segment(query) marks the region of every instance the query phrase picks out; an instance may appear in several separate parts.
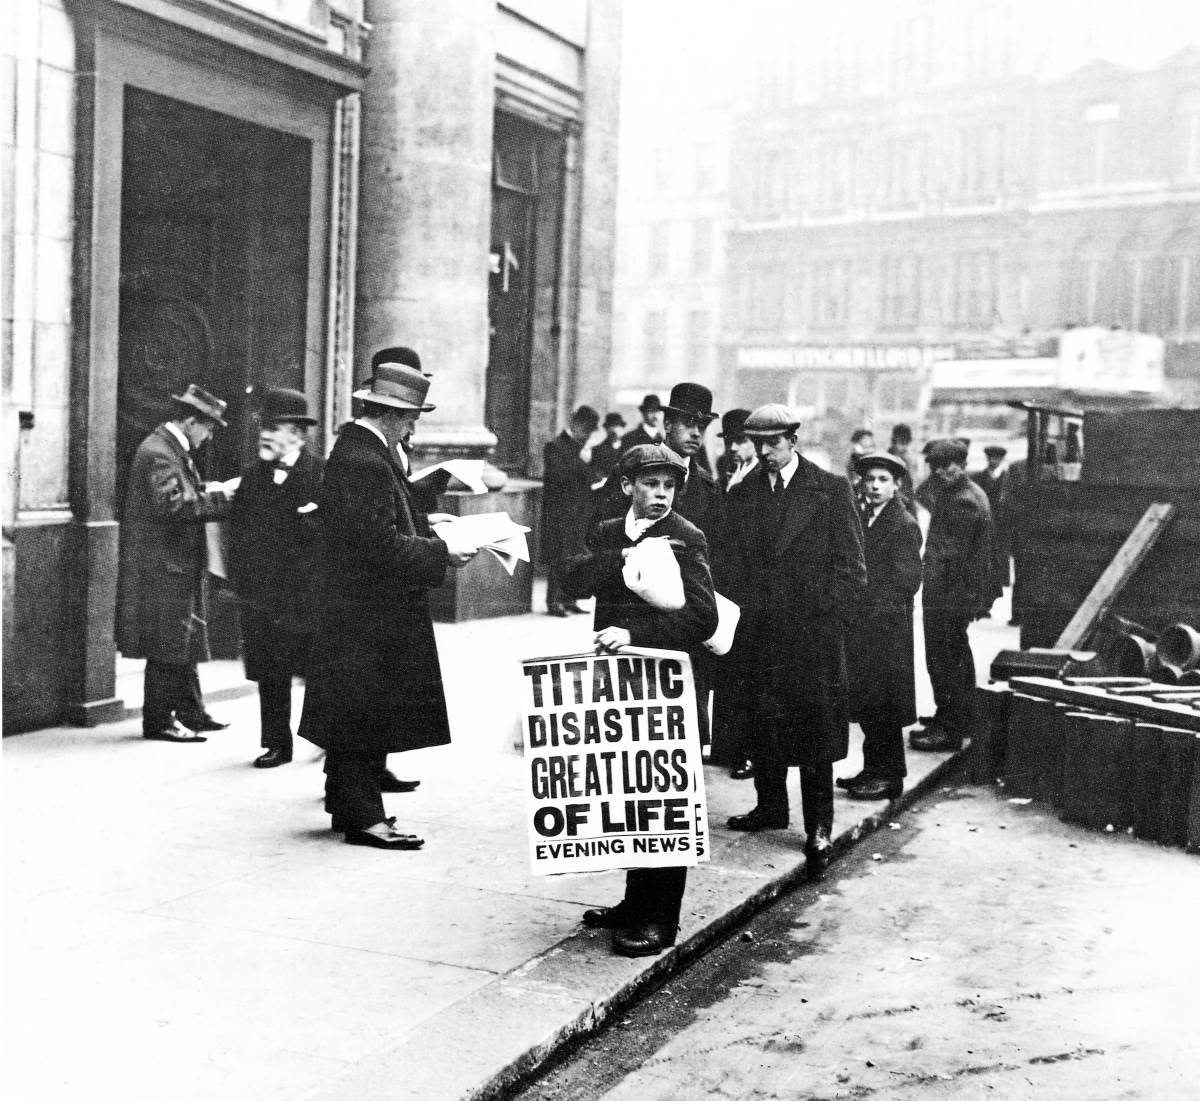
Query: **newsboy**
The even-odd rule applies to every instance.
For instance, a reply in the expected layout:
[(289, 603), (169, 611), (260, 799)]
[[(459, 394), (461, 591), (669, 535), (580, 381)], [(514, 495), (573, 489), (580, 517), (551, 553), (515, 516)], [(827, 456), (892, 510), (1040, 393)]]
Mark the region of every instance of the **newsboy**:
[(347, 843), (394, 851), (420, 848), (424, 839), (400, 829), (384, 810), (381, 785), (388, 753), (449, 744), (450, 734), (439, 661), (428, 603), (428, 591), (440, 584), (448, 567), (461, 567), (473, 557), (478, 548), (457, 544), (449, 530), (443, 539), (432, 532), (429, 518), (414, 498), (399, 452), (411, 445), (419, 416), (436, 408), (425, 400), (430, 386), (415, 350), (394, 346), (373, 355), (371, 382), (352, 395), (363, 403), (360, 417), (343, 427), (328, 460), (319, 499), (321, 599), (299, 734), (326, 750), (326, 809)]
[(258, 682), (260, 713), (260, 746), (266, 751), (254, 761), (255, 768), (275, 768), (292, 760), (291, 693), (293, 676), (305, 676), (316, 616), (317, 590), (318, 497), (324, 461), (307, 450), (307, 431), (317, 421), (310, 415), (305, 394), (293, 389), (277, 388), (265, 391), (260, 402), (257, 458), (244, 470), (227, 523), (230, 576), (239, 604), (246, 679)]
[(832, 851), (833, 763), (847, 755), (849, 718), (845, 640), (867, 582), (862, 533), (849, 480), (822, 470), (796, 453), (799, 419), (785, 405), (769, 404), (752, 411), (742, 430), (755, 441), (761, 465), (728, 493), (726, 534), (717, 586), (742, 609), (731, 657), (738, 663), (748, 708), (746, 738), (753, 765), (757, 803), (750, 812), (729, 818), (729, 829), (745, 831), (786, 828), (790, 822), (786, 777), (790, 766), (799, 766), (808, 875), (815, 878), (824, 870)]
[(205, 582), (207, 551), (205, 522), (225, 518), (230, 504), (225, 492), (205, 487), (194, 459), (197, 451), (225, 421), (226, 403), (193, 383), (181, 395), (172, 395), (176, 414), (155, 428), (139, 446), (130, 468), (120, 534), (117, 633), (117, 648), (125, 657), (146, 659), (142, 725), (145, 739), (179, 743), (206, 742), (204, 732), (228, 726), (206, 713), (196, 665), (209, 659)]

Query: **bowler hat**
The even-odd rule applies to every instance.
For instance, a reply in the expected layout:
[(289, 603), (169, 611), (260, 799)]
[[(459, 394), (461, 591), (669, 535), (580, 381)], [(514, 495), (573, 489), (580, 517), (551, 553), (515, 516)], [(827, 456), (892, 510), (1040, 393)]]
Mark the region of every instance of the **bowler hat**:
[(620, 475), (631, 478), (648, 468), (667, 466), (683, 477), (686, 473), (687, 468), (675, 455), (662, 445), (654, 444), (641, 444), (628, 449), (621, 457), (617, 464)]
[(223, 416), (227, 408), (227, 403), (195, 384), (189, 384), (183, 395), (172, 395), (172, 400), (181, 405), (189, 408), (194, 413), (198, 412), (221, 427), (229, 427)]
[(931, 442), (926, 453), (927, 461), (930, 467), (935, 468), (947, 466), (953, 463), (966, 464), (968, 453), (968, 447), (960, 439), (938, 439)]
[(856, 474), (865, 475), (866, 471), (875, 467), (882, 467), (890, 471), (895, 478), (899, 479), (908, 473), (908, 469), (902, 460), (888, 453), (874, 452), (856, 456), (854, 462)]
[(641, 412), (657, 412), (662, 410), (662, 404), (657, 394), (652, 393), (645, 395), (642, 402), (638, 407)]
[(790, 434), (798, 428), (801, 422), (792, 409), (782, 403), (769, 403), (754, 410), (747, 418), (742, 431), (748, 436), (770, 437)]
[(616, 427), (626, 427), (626, 422), (622, 415), (618, 412), (610, 412), (605, 415), (603, 423), (603, 428)]
[(748, 409), (737, 408), (728, 411), (722, 415), (722, 430), (716, 435), (729, 440), (736, 440), (744, 437), (743, 426), (750, 413)]
[(364, 388), (354, 391), (352, 397), (369, 403), (425, 412), (431, 411), (437, 407), (424, 401), (430, 386), (429, 377), (422, 372), (419, 355), (411, 349), (402, 346), (378, 350), (372, 358), (373, 375)]
[(598, 412), (591, 405), (584, 404), (575, 409), (570, 418), (573, 423), (584, 425), (588, 427), (589, 432), (595, 430), (599, 423), (600, 419)]
[(994, 456), (1002, 458), (1007, 455), (1007, 449), (999, 445), (988, 445), (983, 450), (985, 455), (990, 457)]
[(665, 412), (694, 416), (710, 422), (717, 416), (712, 410), (713, 394), (708, 388), (700, 384), (688, 382), (677, 383), (672, 389), (668, 401), (664, 407)]
[(298, 390), (287, 388), (270, 388), (263, 392), (260, 400), (259, 411), (260, 420), (265, 424), (284, 422), (302, 425), (316, 425), (316, 419), (309, 414), (307, 400), (304, 394)]

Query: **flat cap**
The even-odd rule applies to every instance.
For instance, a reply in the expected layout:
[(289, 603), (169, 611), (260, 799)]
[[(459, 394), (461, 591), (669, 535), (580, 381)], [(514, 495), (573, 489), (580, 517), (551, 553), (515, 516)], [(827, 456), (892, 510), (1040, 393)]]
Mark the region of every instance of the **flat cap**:
[(860, 455), (855, 458), (855, 470), (860, 475), (865, 475), (866, 471), (872, 468), (881, 467), (890, 471), (896, 479), (903, 477), (908, 471), (906, 464), (898, 458), (888, 453), (880, 452), (873, 452)]
[(668, 467), (682, 477), (686, 472), (686, 466), (662, 445), (654, 444), (641, 444), (631, 448), (622, 455), (618, 464), (619, 474), (632, 478), (641, 472), (654, 467)]
[(745, 435), (769, 437), (782, 434), (786, 435), (795, 431), (801, 423), (792, 408), (780, 403), (771, 403), (756, 408), (747, 418), (742, 430)]
[(962, 465), (966, 463), (968, 454), (968, 447), (959, 439), (939, 439), (931, 442), (926, 453), (927, 461), (930, 466), (936, 468), (955, 463)]

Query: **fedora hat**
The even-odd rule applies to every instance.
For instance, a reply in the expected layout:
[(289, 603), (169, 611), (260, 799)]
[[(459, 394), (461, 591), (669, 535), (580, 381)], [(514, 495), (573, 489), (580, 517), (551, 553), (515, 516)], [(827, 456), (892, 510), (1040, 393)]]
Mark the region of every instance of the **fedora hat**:
[(369, 403), (404, 409), (426, 412), (434, 410), (436, 406), (425, 401), (430, 385), (429, 377), (422, 372), (419, 355), (411, 348), (395, 347), (378, 350), (372, 358), (372, 377), (364, 387), (353, 392), (353, 397)]
[(184, 393), (180, 395), (172, 395), (172, 400), (181, 406), (185, 407), (193, 413), (199, 413), (222, 427), (229, 427), (224, 417), (228, 404), (195, 384), (189, 384)]
[(307, 400), (302, 392), (289, 388), (270, 388), (263, 392), (259, 405), (259, 417), (263, 424), (285, 422), (302, 425), (316, 425), (316, 419), (309, 414)]
[(898, 480), (908, 473), (908, 468), (900, 459), (888, 453), (880, 452), (864, 453), (855, 457), (854, 464), (856, 473), (863, 476), (870, 468), (879, 467), (886, 469)]
[(723, 438), (735, 440), (744, 437), (744, 424), (750, 413), (747, 409), (737, 408), (728, 411), (722, 415), (722, 430), (717, 435)]
[(801, 422), (792, 409), (782, 403), (769, 403), (754, 410), (747, 418), (742, 431), (748, 436), (771, 437), (790, 434), (798, 428)]
[(708, 421), (715, 419), (716, 415), (712, 410), (713, 393), (706, 387), (700, 384), (688, 382), (677, 383), (672, 389), (668, 401), (664, 407), (665, 412), (695, 416)]

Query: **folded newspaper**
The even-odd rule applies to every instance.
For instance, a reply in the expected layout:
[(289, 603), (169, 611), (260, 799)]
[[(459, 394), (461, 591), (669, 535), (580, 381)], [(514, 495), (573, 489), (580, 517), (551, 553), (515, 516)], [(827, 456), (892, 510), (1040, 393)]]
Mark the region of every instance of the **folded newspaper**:
[(530, 562), (530, 556), (526, 534), (531, 528), (517, 524), (503, 511), (462, 516), (435, 525), (433, 531), (440, 535), (452, 527), (454, 542), (461, 544), (467, 544), (488, 550), (499, 560), (509, 575), (513, 575), (518, 561)]
[(412, 475), (412, 482), (418, 482), (439, 471), (443, 471), (460, 482), (476, 495), (489, 492), (482, 478), (484, 459), (450, 459), (437, 464)]

